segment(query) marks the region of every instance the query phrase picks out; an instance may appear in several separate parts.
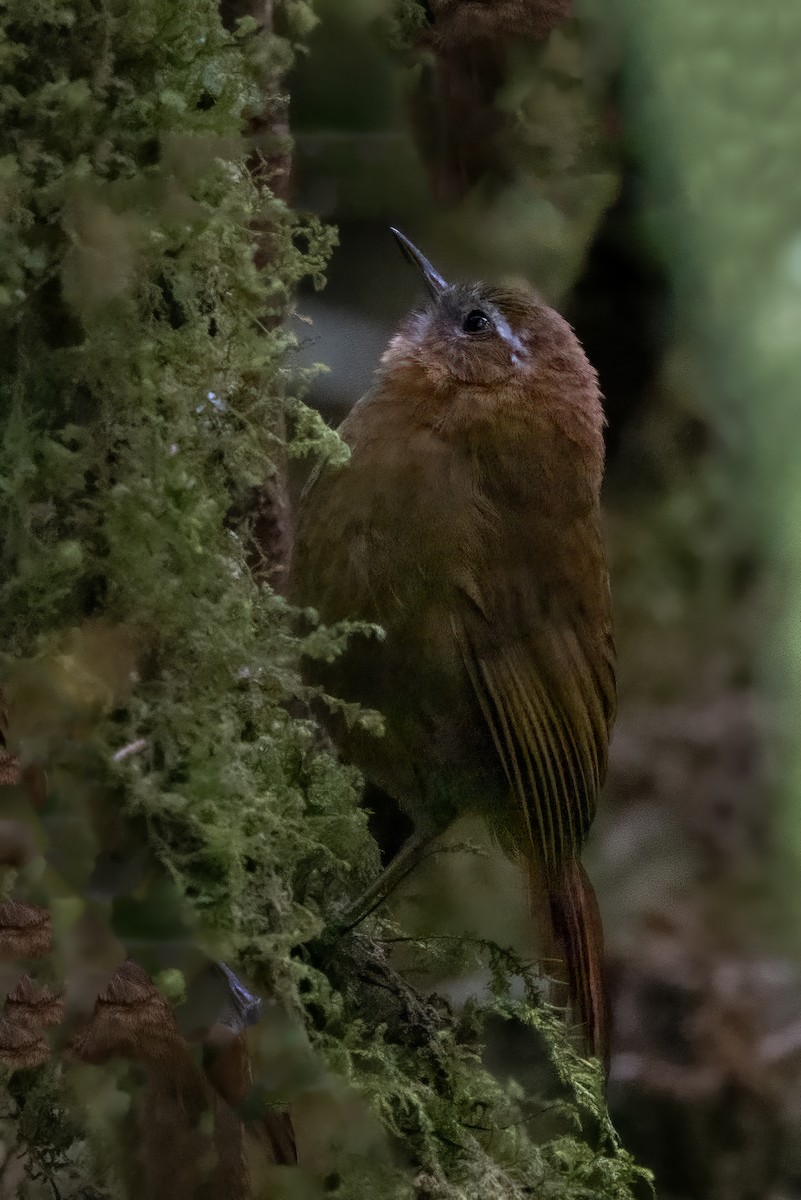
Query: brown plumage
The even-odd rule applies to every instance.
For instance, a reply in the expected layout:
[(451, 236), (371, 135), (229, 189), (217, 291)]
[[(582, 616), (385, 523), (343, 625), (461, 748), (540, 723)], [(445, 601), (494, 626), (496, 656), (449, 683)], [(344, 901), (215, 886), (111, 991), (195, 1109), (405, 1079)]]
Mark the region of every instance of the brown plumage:
[(391, 340), (370, 391), (354, 408), (339, 431), (352, 450), (347, 465), (323, 464), (309, 483), (301, 504), (291, 583), (294, 600), (317, 608), (326, 623), (357, 616), (383, 626), (386, 640), (358, 636), (335, 664), (313, 664), (310, 676), (338, 696), (379, 709), (387, 718), (384, 738), (332, 721), (332, 732), (348, 756), (414, 819), (415, 833), (368, 897), (375, 901), (419, 859), (422, 847), (465, 811), (480, 812), (505, 852), (524, 861), (534, 910), (549, 950), (564, 960), (572, 1009), (584, 1028), (589, 1051), (605, 1053), (606, 1005), (602, 980), (602, 935), (594, 894), (579, 860), (604, 776), (615, 695), (610, 600), (599, 522), (599, 495), (603, 465), (603, 415), (596, 377), (569, 325), (529, 289), (446, 285), (418, 251), (398, 235), (407, 254), (422, 270), (433, 298), (424, 310), (410, 316)]

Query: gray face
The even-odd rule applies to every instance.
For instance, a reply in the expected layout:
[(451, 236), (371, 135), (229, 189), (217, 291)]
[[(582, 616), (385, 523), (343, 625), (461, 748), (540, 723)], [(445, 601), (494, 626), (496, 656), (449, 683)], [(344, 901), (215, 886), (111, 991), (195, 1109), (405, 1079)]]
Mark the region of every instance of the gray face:
[(486, 354), (491, 349), (502, 358), (506, 356), (511, 367), (521, 366), (529, 357), (529, 349), (498, 306), (480, 285), (454, 285), (441, 292), (434, 302), (434, 312), (439, 325), (445, 332), (470, 353), (480, 354), (482, 345)]
[(423, 367), (430, 379), (438, 385), (465, 385), (475, 387), (487, 387), (520, 380), (534, 364), (532, 340), (520, 329), (521, 323), (508, 316), (487, 287), (475, 284), (449, 286), (434, 297), (424, 309), (412, 314), (403, 325), (384, 358), (385, 365), (405, 360)]

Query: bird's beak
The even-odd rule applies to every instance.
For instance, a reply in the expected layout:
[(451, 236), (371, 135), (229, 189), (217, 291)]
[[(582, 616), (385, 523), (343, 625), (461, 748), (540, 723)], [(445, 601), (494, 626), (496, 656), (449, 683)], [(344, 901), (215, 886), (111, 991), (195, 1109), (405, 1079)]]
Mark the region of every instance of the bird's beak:
[(428, 290), (432, 297), (436, 298), (448, 287), (447, 283), (426, 258), (408, 238), (397, 229), (392, 226), (391, 231), (396, 239), (405, 258), (421, 272)]

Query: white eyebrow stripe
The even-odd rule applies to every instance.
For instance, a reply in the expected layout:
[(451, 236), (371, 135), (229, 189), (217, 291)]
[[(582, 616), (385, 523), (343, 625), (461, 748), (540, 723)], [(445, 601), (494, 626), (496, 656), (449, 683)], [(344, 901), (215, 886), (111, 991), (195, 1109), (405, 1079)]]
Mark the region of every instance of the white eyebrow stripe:
[(528, 358), (528, 350), (517, 334), (515, 334), (504, 317), (499, 314), (495, 318), (495, 323), (496, 329), (499, 335), (509, 346), (512, 353), (512, 359), (515, 364), (522, 358)]

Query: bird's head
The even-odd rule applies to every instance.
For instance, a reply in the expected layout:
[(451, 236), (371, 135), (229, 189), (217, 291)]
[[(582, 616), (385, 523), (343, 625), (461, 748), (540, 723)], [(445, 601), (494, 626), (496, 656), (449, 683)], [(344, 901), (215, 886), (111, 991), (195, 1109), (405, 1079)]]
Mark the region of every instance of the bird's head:
[(524, 396), (531, 403), (554, 401), (579, 407), (600, 427), (602, 416), (596, 375), (570, 325), (529, 286), (500, 287), (482, 283), (448, 284), (410, 240), (393, 228), (393, 232), (406, 258), (420, 272), (430, 297), (428, 305), (407, 317), (382, 357), (382, 378), (393, 375), (411, 387), (427, 387), (434, 396), (469, 392), (478, 408), (488, 408), (492, 395)]

